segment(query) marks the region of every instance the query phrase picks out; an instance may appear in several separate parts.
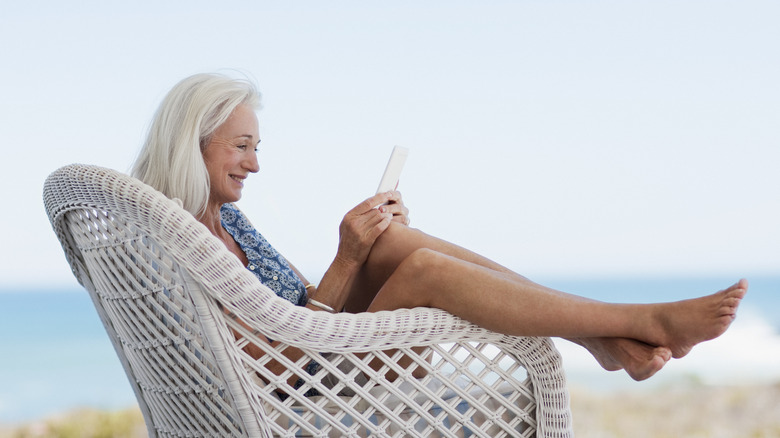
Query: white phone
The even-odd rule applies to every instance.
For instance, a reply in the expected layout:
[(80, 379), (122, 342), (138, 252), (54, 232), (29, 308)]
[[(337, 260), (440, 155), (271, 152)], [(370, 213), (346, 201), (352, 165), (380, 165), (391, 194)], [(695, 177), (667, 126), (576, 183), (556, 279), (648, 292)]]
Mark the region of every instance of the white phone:
[(395, 146), (392, 151), (391, 155), (377, 190), (377, 194), (393, 190), (397, 188), (401, 172), (410, 149), (399, 146)]

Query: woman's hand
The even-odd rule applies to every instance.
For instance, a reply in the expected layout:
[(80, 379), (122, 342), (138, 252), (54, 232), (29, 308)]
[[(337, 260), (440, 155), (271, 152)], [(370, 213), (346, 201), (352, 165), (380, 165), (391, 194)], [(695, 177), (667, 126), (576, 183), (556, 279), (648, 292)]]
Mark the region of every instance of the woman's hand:
[[(388, 228), (396, 213), (400, 216), (405, 208), (402, 203), (398, 204), (401, 195), (396, 192), (379, 193), (367, 199), (348, 212), (344, 217), (339, 227), (340, 237), (339, 246), (336, 258), (347, 265), (360, 266), (365, 262), (372, 247), (378, 237)], [(393, 200), (394, 204), (383, 205)]]
[(402, 198), (401, 193), (397, 191), (391, 191), (386, 193), (389, 195), (387, 204), (380, 207), (380, 212), (384, 213), (388, 212), (393, 214), (393, 221), (398, 222), (404, 225), (409, 225), (410, 222), (409, 217), (409, 210), (404, 204)]

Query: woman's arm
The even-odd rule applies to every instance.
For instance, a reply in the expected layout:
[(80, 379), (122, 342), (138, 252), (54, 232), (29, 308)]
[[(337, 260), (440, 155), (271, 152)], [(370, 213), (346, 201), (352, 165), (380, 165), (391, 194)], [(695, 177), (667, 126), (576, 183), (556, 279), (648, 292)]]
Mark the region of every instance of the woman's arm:
[[(339, 228), (340, 236), (339, 246), (336, 256), (321, 280), (319, 286), (310, 285), (304, 275), (288, 260), (288, 264), (293, 271), (307, 287), (307, 293), (310, 297), (339, 311), (343, 308), (349, 295), (356, 277), (366, 260), (376, 240), (390, 225), (393, 221), (408, 225), (408, 210), (403, 203), (400, 193), (394, 191), (377, 195), (367, 199), (346, 214)], [(264, 349), (249, 342), (243, 349), (256, 360), (265, 354)], [(266, 368), (273, 373), (279, 375), (285, 371), (286, 367), (273, 359), (266, 364)], [(287, 347), (283, 354), (293, 361), (297, 361), (304, 353), (296, 347)], [(246, 328), (251, 329), (246, 323), (235, 317), (236, 321)], [(292, 387), (297, 379), (293, 376), (287, 381)], [(308, 308), (317, 311), (322, 309), (307, 303)], [(275, 346), (278, 342), (271, 342), (262, 337), (265, 342)], [(241, 337), (235, 331), (236, 338)]]
[[(348, 298), (352, 285), (366, 260), (376, 239), (388, 228), (394, 216), (394, 212), (404, 208), (402, 203), (398, 205), (384, 205), (392, 199), (400, 199), (396, 192), (388, 192), (375, 195), (362, 202), (345, 215), (339, 227), (339, 244), (336, 256), (324, 275), (316, 291), (310, 291), (310, 298), (331, 307), (337, 311), (343, 309)], [(313, 310), (316, 306), (309, 305)]]
[[(319, 302), (331, 307), (337, 311), (343, 309), (348, 299), (356, 278), (361, 270), (376, 240), (389, 226), (391, 221), (396, 221), (405, 225), (409, 223), (408, 216), (408, 210), (403, 203), (400, 192), (391, 191), (378, 194), (367, 199), (351, 210), (344, 217), (339, 228), (340, 237), (338, 251), (333, 261), (324, 275), (318, 287), (308, 290), (309, 296)], [(317, 306), (308, 305), (313, 309)]]
[[(341, 223), (339, 247), (333, 262), (324, 275), (319, 286), (311, 286), (306, 289), (310, 297), (337, 310), (341, 310), (344, 306), (356, 276), (365, 262), (375, 241), (389, 226), (392, 220), (408, 225), (408, 209), (404, 206), (400, 193), (394, 191), (376, 195), (366, 200), (347, 213)], [(252, 357), (257, 359), (265, 354), (262, 348), (250, 343), (243, 348)], [(283, 354), (296, 362), (303, 354), (298, 348), (288, 347)], [(286, 368), (273, 359), (265, 366), (276, 375), (281, 374)], [(304, 275), (288, 260), (289, 265), (305, 285), (310, 285)], [(234, 319), (246, 328), (251, 329), (246, 323), (239, 319)], [(307, 307), (313, 310), (323, 310), (308, 303)], [(295, 378), (291, 377), (289, 384), (293, 385)], [(277, 342), (269, 342), (272, 346)], [(233, 333), (238, 337), (238, 333)]]

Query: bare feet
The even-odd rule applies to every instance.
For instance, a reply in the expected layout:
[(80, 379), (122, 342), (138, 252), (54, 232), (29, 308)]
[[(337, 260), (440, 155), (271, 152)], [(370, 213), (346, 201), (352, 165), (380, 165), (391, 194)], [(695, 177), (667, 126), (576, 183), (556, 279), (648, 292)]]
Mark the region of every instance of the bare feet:
[(743, 279), (730, 287), (714, 294), (694, 299), (659, 305), (658, 310), (654, 316), (655, 322), (650, 323), (656, 327), (650, 329), (650, 333), (657, 333), (646, 340), (652, 344), (666, 346), (670, 350), (674, 358), (680, 358), (686, 355), (698, 343), (716, 338), (725, 332), (736, 317), (737, 308), (747, 291), (748, 285), (747, 281)]
[(672, 357), (672, 351), (665, 347), (655, 347), (635, 340), (624, 338), (578, 338), (570, 340), (586, 348), (606, 371), (615, 371), (624, 369), (631, 378), (638, 381), (644, 380), (652, 376), (662, 368)]
[(634, 380), (641, 381), (653, 376), (673, 357), (680, 358), (684, 356), (698, 343), (718, 337), (726, 331), (736, 316), (737, 309), (748, 288), (748, 282), (743, 279), (732, 286), (714, 294), (694, 299), (670, 303), (658, 304), (649, 321), (647, 332), (652, 335), (641, 338), (652, 344), (633, 339), (610, 337), (574, 338), (568, 339), (586, 348), (605, 370), (612, 371), (624, 369)]

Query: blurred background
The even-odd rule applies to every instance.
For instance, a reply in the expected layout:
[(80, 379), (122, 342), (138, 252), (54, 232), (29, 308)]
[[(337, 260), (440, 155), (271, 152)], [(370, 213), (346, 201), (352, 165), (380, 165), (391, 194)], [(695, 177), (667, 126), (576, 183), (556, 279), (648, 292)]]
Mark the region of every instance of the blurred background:
[[(707, 399), (716, 388), (775, 390), (764, 404), (780, 417), (777, 387), (780, 381), (780, 230), (780, 122), (779, 3), (768, 1), (543, 2), (537, 1), (322, 2), (86, 1), (65, 3), (35, 0), (0, 6), (0, 41), (2, 45), (0, 128), (5, 154), (0, 163), (4, 207), (0, 268), (0, 425), (24, 424), (84, 406), (104, 411), (133, 407), (135, 400), (88, 299), (73, 278), (43, 210), (41, 195), (44, 178), (58, 167), (78, 161), (127, 171), (137, 154), (156, 106), (175, 83), (194, 72), (218, 72), (251, 78), (262, 91), (260, 173), (249, 178), (240, 205), (264, 235), (311, 280), (319, 280), (336, 251), (339, 222), (346, 211), (373, 194), (394, 144), (411, 150), (400, 184), (414, 226), (483, 254), (545, 285), (603, 300), (634, 302), (676, 300), (712, 292), (746, 277), (752, 285), (739, 317), (728, 333), (670, 364), (649, 382), (635, 383), (622, 373), (604, 373), (590, 356), (561, 341), (575, 407), (609, 403), (613, 394), (632, 394), (645, 401), (681, 388), (691, 400)], [(779, 419), (768, 426), (744, 415), (741, 430), (780, 435)], [(589, 426), (604, 434), (604, 425), (590, 425), (575, 409), (575, 428), (585, 435)], [(636, 420), (654, 424), (652, 414)], [(626, 408), (615, 402), (607, 412)]]

